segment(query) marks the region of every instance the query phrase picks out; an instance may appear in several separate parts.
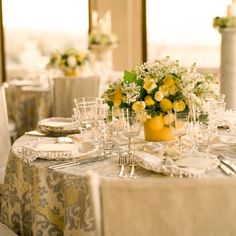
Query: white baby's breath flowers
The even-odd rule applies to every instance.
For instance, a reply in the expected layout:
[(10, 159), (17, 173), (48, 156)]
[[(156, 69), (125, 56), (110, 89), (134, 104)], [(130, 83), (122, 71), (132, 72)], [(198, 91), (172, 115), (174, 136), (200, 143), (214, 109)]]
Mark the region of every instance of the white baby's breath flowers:
[(133, 103), (133, 102), (137, 101), (137, 100), (140, 95), (140, 89), (142, 88), (135, 83), (131, 83), (125, 82), (124, 81), (123, 86), (121, 89), (121, 93), (126, 95), (124, 96), (123, 97), (123, 102), (129, 104)]

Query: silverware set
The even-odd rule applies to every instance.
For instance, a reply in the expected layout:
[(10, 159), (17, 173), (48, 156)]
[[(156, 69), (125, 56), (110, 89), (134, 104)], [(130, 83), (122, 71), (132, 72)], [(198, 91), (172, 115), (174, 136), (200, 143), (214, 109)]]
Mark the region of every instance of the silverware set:
[(220, 160), (221, 164), (220, 163), (219, 167), (226, 175), (230, 176), (234, 176), (236, 173), (236, 165), (229, 160), (227, 159), (222, 155), (218, 155), (217, 158)]
[(73, 166), (86, 164), (90, 163), (104, 160), (97, 156), (93, 157), (91, 157), (86, 159), (80, 160), (74, 160), (63, 162), (48, 166), (48, 169), (53, 170), (61, 169), (64, 168)]

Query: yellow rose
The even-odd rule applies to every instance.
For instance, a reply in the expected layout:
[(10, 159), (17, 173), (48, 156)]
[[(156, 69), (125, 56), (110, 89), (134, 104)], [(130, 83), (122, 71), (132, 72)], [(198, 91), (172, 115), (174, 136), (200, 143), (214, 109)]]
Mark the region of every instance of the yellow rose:
[(114, 106), (119, 106), (120, 105), (122, 100), (122, 96), (121, 89), (119, 88), (115, 90), (114, 94), (112, 99)]
[(164, 84), (159, 87), (159, 91), (161, 91), (164, 95), (166, 98), (169, 94), (169, 87), (166, 85)]
[(145, 109), (145, 105), (146, 106), (144, 101), (137, 101), (133, 103), (132, 108), (133, 110), (137, 112), (142, 111)]
[(173, 122), (174, 122), (175, 117), (173, 113), (169, 113), (167, 114), (163, 117), (163, 121), (165, 125), (168, 125), (172, 123)]
[(160, 91), (156, 91), (154, 95), (154, 99), (158, 102), (159, 102), (164, 98), (164, 94)]
[(150, 77), (146, 77), (144, 80), (144, 85), (143, 87), (147, 92), (149, 95), (153, 90), (154, 89), (157, 87), (156, 83), (154, 79)]
[(169, 99), (165, 98), (160, 102), (160, 107), (163, 112), (166, 112), (172, 109), (172, 103)]
[(175, 82), (173, 76), (169, 75), (167, 75), (164, 79), (163, 81), (165, 85), (169, 87), (175, 84)]
[(149, 96), (146, 96), (144, 100), (146, 105), (147, 106), (151, 106), (155, 104), (156, 103), (155, 100), (153, 100), (152, 96), (148, 95)]
[(174, 101), (173, 104), (173, 110), (177, 112), (180, 112), (185, 110), (186, 106), (185, 102), (181, 100), (179, 101)]
[(85, 58), (85, 54), (81, 54), (83, 53), (77, 55), (77, 61), (81, 63), (84, 59)]
[(178, 92), (179, 91), (178, 87), (174, 84), (171, 86), (170, 85), (169, 92), (170, 95), (175, 95), (177, 91)]

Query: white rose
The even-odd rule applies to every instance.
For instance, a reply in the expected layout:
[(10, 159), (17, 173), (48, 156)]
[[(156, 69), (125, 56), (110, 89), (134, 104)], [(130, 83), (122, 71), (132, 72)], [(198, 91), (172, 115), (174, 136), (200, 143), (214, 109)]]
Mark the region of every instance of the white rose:
[(67, 58), (67, 62), (69, 66), (70, 67), (75, 67), (77, 63), (76, 57), (74, 56), (70, 56)]

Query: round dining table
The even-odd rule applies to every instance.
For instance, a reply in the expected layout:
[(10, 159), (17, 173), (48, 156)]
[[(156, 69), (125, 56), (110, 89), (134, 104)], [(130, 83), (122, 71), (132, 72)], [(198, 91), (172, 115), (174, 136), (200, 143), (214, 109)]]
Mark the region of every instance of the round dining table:
[[(1, 209), (1, 221), (13, 230), (20, 235), (63, 235), (67, 236), (75, 235), (90, 236), (95, 235), (95, 223), (86, 175), (88, 171), (96, 171), (100, 177), (121, 183), (125, 179), (117, 177), (120, 170), (117, 156), (103, 160), (80, 165), (70, 166), (53, 170), (47, 168), (62, 161), (37, 159), (31, 162), (26, 162), (21, 148), (33, 143), (55, 143), (55, 137), (41, 137), (25, 135), (15, 141), (11, 149), (6, 170), (6, 174), (3, 189)], [(124, 178), (133, 183), (142, 180), (146, 182), (152, 179), (153, 183), (153, 188), (158, 188), (160, 180), (165, 181), (166, 185), (170, 187), (171, 197), (175, 197), (175, 191), (178, 191), (178, 184), (184, 181), (194, 181), (200, 190), (202, 185), (209, 185), (208, 201), (214, 201), (216, 192), (227, 192), (229, 197), (227, 203), (217, 202), (215, 205), (224, 204), (225, 209), (230, 211), (227, 218), (222, 218), (222, 223), (228, 225), (233, 222), (236, 215), (236, 178), (225, 174), (218, 168), (208, 172), (206, 176), (201, 178), (183, 178), (167, 176), (150, 171), (139, 166), (136, 168), (138, 179)], [(224, 235), (236, 235), (236, 228), (232, 225), (230, 233)], [(146, 196), (151, 199), (151, 194)], [(213, 185), (216, 187), (211, 191)], [(218, 209), (222, 209), (221, 205)], [(175, 202), (178, 203), (178, 198)]]

